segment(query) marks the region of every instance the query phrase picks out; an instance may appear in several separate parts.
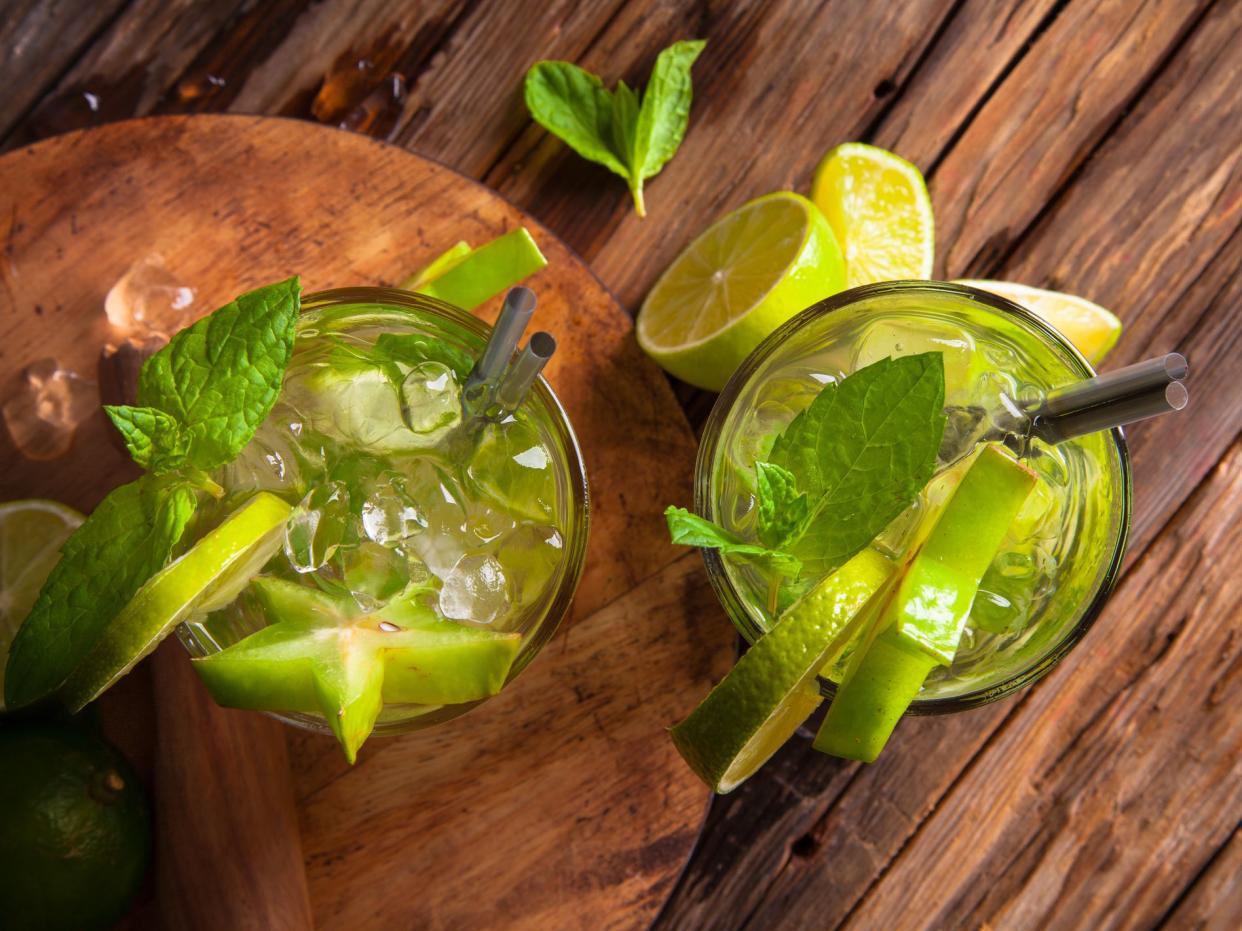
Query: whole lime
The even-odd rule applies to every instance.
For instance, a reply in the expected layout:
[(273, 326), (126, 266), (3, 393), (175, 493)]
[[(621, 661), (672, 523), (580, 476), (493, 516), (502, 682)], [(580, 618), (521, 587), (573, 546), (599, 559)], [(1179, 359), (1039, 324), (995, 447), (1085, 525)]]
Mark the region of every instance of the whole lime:
[(106, 928), (123, 916), (150, 863), (152, 844), (150, 816), (146, 799), (131, 768), (116, 750), (101, 739), (72, 724), (0, 724), (0, 924), (11, 931), (49, 931)]

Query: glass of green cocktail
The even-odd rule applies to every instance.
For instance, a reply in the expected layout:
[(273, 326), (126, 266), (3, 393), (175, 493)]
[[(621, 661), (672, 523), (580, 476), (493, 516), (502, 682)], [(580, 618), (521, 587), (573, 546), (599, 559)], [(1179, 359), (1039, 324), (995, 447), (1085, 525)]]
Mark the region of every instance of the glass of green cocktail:
[[(267, 710), (293, 724), (319, 730), (340, 730), (332, 716), (370, 718), (380, 734), (426, 726), (465, 713), (518, 674), (550, 637), (567, 610), (583, 567), (588, 520), (586, 479), (577, 443), (567, 417), (546, 382), (539, 378), (517, 409), (471, 423), (463, 415), (462, 390), (489, 332), (479, 320), (437, 300), (396, 290), (356, 287), (306, 297), (280, 399), (239, 456), (210, 476), (224, 491), (204, 520), (204, 527), (236, 511), (260, 491), (276, 495), (293, 507), (280, 547), (260, 575), (228, 606), (180, 626), (178, 633), (216, 698), (223, 703)], [(301, 672), (297, 656), (317, 680), (298, 685)]]
[[(913, 541), (920, 516), (944, 500), (978, 442), (984, 439), (997, 413), (1034, 405), (1051, 389), (1095, 374), (1079, 352), (1046, 323), (1012, 302), (974, 289), (931, 282), (880, 284), (854, 290), (822, 302), (770, 336), (734, 376), (712, 411), (699, 453), (695, 502), (698, 513), (745, 537), (754, 523), (753, 464), (769, 454), (773, 441), (824, 386), (881, 359), (928, 352), (943, 354), (946, 424), (934, 478), (916, 500), (873, 541), (872, 548), (898, 560)], [(1062, 658), (1093, 622), (1119, 571), (1130, 526), (1132, 481), (1123, 432), (1116, 428), (1052, 446), (1036, 442), (1023, 461), (1041, 478), (1010, 526), (1004, 543), (985, 574), (953, 662), (934, 668), (910, 710), (914, 713), (950, 712), (998, 699), (1042, 676)], [(751, 642), (768, 629), (775, 620), (767, 602), (771, 576), (755, 563), (704, 550), (711, 582), (736, 627)], [(802, 573), (782, 585), (778, 611), (818, 583), (815, 552), (795, 553), (803, 557)], [(823, 685), (828, 694), (850, 658), (846, 650)]]

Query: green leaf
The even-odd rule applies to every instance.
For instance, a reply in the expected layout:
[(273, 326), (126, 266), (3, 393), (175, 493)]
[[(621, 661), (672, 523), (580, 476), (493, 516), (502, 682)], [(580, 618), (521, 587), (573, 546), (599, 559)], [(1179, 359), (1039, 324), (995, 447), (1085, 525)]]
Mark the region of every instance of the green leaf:
[(822, 561), (828, 568), (841, 565), (864, 547), (911, 502), (931, 478), (944, 429), (944, 378), (942, 354), (934, 352), (878, 361), (825, 388), (806, 409), (795, 418), (773, 446), (770, 461), (794, 474), (809, 499), (809, 509), (800, 534), (785, 545), (797, 555)]
[(140, 407), (105, 405), (104, 410), (121, 434), (134, 461), (143, 468), (158, 473), (162, 473), (180, 468), (186, 464), (186, 439), (177, 420), (170, 415), (152, 407)]
[(755, 463), (756, 474), (758, 531), (761, 542), (770, 548), (779, 549), (802, 527), (809, 511), (809, 502), (807, 494), (798, 492), (796, 477), (786, 469), (768, 462), (760, 461)]
[(4, 683), (6, 705), (12, 708), (31, 704), (56, 690), (89, 652), (99, 635), (147, 579), (165, 565), (196, 508), (196, 495), (190, 486), (151, 475), (113, 490), (64, 544), (61, 556), (11, 645)]
[(670, 506), (664, 511), (672, 542), (676, 544), (718, 549), (721, 553), (746, 558), (768, 567), (783, 575), (796, 576), (801, 568), (801, 562), (790, 554), (759, 545), (746, 543), (729, 531), (682, 508)]
[(231, 461), (249, 441), (276, 401), (293, 348), (294, 329), (300, 305), (300, 283), (296, 277), (245, 294), (175, 335), (169, 344), (144, 363), (138, 386), (138, 405), (160, 410), (180, 423), (186, 463), (207, 471)]
[(690, 70), (706, 43), (702, 40), (680, 41), (660, 52), (646, 89), (640, 94), (622, 81), (610, 95), (599, 78), (567, 62), (539, 62), (528, 71), (525, 84), (525, 100), (534, 119), (585, 158), (602, 165), (626, 179), (639, 216), (645, 216), (643, 181), (657, 174), (678, 149), (687, 128), (692, 94)]
[(433, 340), (414, 334), (401, 334), (383, 333), (377, 338), (374, 349), (379, 361), (398, 363), (413, 366), (429, 361), (439, 362), (454, 371), (459, 380), (465, 380), (474, 364), (474, 359), (466, 352), (446, 342)]
[(624, 178), (628, 178), (629, 171), (612, 147), (613, 99), (598, 77), (571, 63), (562, 61), (540, 61), (528, 71), (524, 86), (525, 102), (533, 118), (587, 160), (600, 164)]

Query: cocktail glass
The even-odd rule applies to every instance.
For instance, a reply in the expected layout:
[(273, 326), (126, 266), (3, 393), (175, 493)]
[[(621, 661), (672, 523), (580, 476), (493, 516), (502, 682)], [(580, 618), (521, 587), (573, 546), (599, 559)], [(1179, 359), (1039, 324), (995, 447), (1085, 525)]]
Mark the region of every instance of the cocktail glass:
[[(695, 502), (697, 513), (747, 539), (754, 535), (753, 467), (788, 423), (827, 384), (883, 357), (935, 351), (944, 353), (948, 423), (937, 474), (960, 461), (1001, 417), (1033, 404), (1052, 388), (1093, 376), (1092, 367), (1072, 345), (1038, 317), (1010, 301), (973, 289), (946, 283), (909, 281), (875, 284), (846, 291), (809, 308), (769, 336), (744, 362), (718, 398), (706, 426), (697, 461)], [(934, 669), (909, 712), (923, 714), (959, 711), (1001, 698), (1045, 675), (1081, 639), (1099, 613), (1121, 567), (1131, 519), (1131, 474), (1126, 444), (1120, 428), (1050, 447), (1037, 443), (1026, 461), (1044, 480), (1018, 519), (1023, 531), (1007, 541), (983, 580), (954, 663)], [(710, 580), (729, 617), (751, 643), (774, 623), (767, 596), (771, 584), (754, 565), (704, 549)], [(900, 554), (928, 501), (926, 493), (872, 543), (894, 557)], [(818, 582), (813, 563), (782, 589), (782, 605)], [(821, 685), (829, 696), (850, 655), (849, 648)]]
[[(463, 369), (482, 354), (490, 330), (481, 320), (441, 301), (396, 289), (352, 288), (310, 294), (303, 300), (293, 355), (277, 405), (241, 456), (212, 476), (225, 492), (218, 504), (217, 522), (259, 491), (273, 492), (295, 507), (283, 546), (264, 568), (264, 575), (356, 601), (360, 610), (382, 611), (386, 599), (410, 583), (426, 582), (418, 603), (443, 620), (473, 628), (521, 634), (521, 641), (505, 682), (511, 682), (548, 641), (567, 612), (583, 568), (589, 520), (587, 479), (578, 445), (567, 415), (547, 383), (539, 377), (516, 412), (496, 422), (465, 423), (459, 400)], [(193, 657), (211, 656), (279, 620), (245, 592), (234, 604), (178, 629), (179, 638)], [(374, 733), (402, 732), (451, 719), (478, 705), (482, 699), (449, 704), (385, 703), (375, 723)], [(274, 716), (296, 726), (327, 732), (322, 714), (273, 709)], [(374, 350), (381, 337), (407, 340), (399, 362), (376, 366)]]

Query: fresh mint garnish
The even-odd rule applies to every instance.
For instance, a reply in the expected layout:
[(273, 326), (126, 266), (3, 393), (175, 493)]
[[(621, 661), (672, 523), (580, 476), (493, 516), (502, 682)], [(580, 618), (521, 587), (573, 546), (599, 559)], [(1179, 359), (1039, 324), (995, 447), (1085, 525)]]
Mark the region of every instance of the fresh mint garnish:
[(796, 576), (802, 567), (800, 561), (792, 555), (760, 545), (750, 544), (721, 527), (682, 508), (670, 506), (664, 511), (672, 542), (676, 544), (718, 549), (721, 553), (745, 558), (766, 566), (782, 575)]
[(136, 462), (151, 473), (112, 491), (63, 545), (62, 554), (12, 643), (5, 675), (5, 703), (13, 708), (36, 702), (59, 688), (90, 652), (102, 631), (135, 595), (139, 588), (168, 562), (196, 510), (199, 490), (220, 491), (204, 473), (232, 460), (248, 442), (277, 399), (293, 347), (295, 326), (300, 307), (300, 286), (297, 277), (247, 293), (179, 333), (144, 364), (139, 381), (137, 406), (120, 405), (105, 408)]
[(180, 428), (173, 432), (164, 418), (155, 433), (140, 432), (137, 425), (155, 420), (135, 413), (135, 408), (123, 406), (108, 411), (114, 422), (128, 424), (121, 429), (131, 450), (137, 449), (152, 463), (159, 463), (166, 469), (188, 465), (206, 472), (236, 458), (275, 404), (293, 347), (294, 329), (300, 307), (300, 283), (296, 277), (246, 293), (176, 335), (143, 365), (138, 388), (138, 407), (163, 412)]
[(153, 476), (147, 476), (113, 490), (63, 545), (62, 555), (42, 589), (36, 603), (11, 644), (4, 683), (5, 704), (11, 708), (30, 704), (54, 692), (83, 660), (108, 622), (127, 604), (139, 587), (164, 566), (196, 508), (196, 496), (190, 485)]
[(913, 501), (932, 476), (945, 425), (943, 358), (935, 352), (878, 361), (825, 388), (774, 442), (770, 462), (792, 472), (811, 503), (801, 529), (786, 543), (799, 556), (815, 558), (828, 569), (838, 567), (862, 549)]
[(806, 493), (798, 491), (796, 478), (791, 471), (769, 462), (759, 461), (755, 463), (756, 476), (758, 536), (766, 547), (779, 549), (798, 533), (804, 525), (809, 511), (809, 500)]
[(766, 564), (781, 575), (796, 576), (803, 561), (811, 560), (829, 572), (859, 552), (913, 501), (932, 476), (945, 424), (943, 360), (938, 352), (881, 360), (825, 387), (773, 443), (769, 461), (756, 461), (756, 522), (758, 542), (747, 542), (736, 535), (679, 507), (665, 510), (673, 543), (716, 549)]
[(645, 90), (641, 94), (621, 81), (611, 94), (598, 77), (567, 61), (540, 61), (527, 72), (524, 91), (526, 104), (534, 119), (585, 158), (607, 168), (627, 180), (638, 216), (645, 216), (643, 181), (657, 174), (674, 155), (686, 132), (692, 95), (690, 69), (706, 44), (704, 40), (680, 41), (660, 52)]

